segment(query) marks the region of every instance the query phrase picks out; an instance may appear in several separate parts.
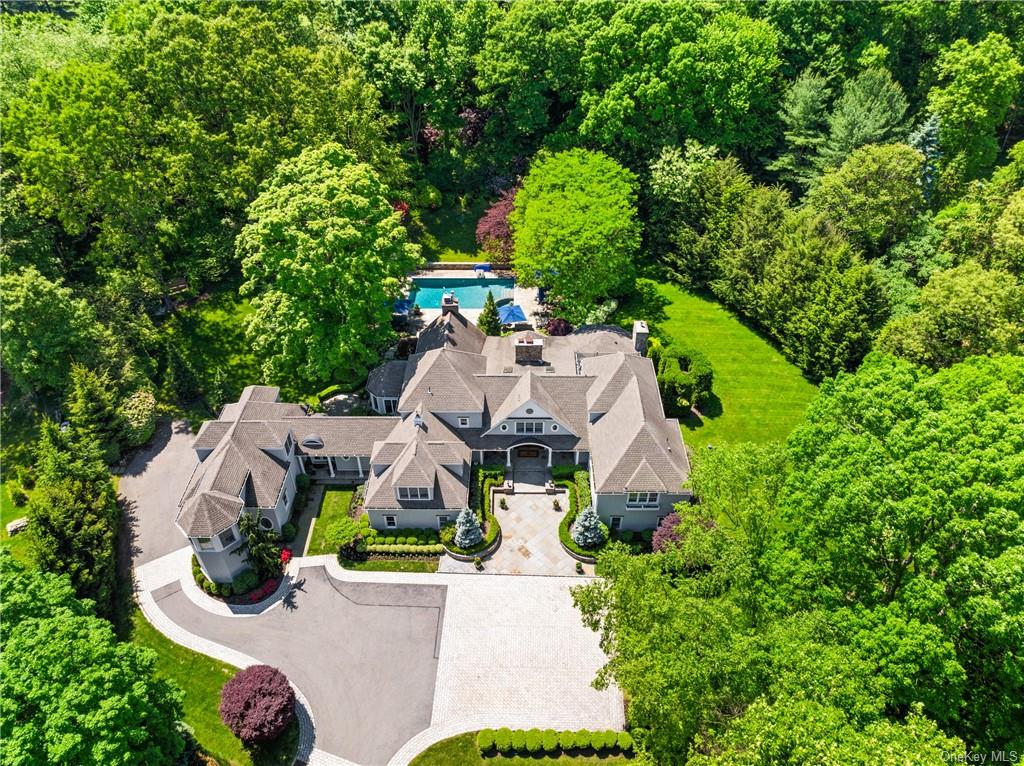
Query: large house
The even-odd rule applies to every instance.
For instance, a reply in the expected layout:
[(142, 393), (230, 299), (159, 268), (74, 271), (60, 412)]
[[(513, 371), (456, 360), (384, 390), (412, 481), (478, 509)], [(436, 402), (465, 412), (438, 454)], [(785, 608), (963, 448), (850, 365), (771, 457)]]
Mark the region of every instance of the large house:
[(366, 384), (374, 417), (311, 415), (303, 405), (279, 402), (277, 387), (247, 386), (238, 402), (227, 405), (217, 420), (204, 423), (193, 445), (200, 462), (181, 500), (177, 524), (191, 542), (202, 568), (213, 581), (227, 581), (245, 567), (242, 555), (229, 555), (242, 544), (237, 524), (242, 513), (254, 513), (265, 528), (279, 530), (289, 517), (300, 471), (365, 483), (365, 506), (374, 528), (433, 528), (452, 521), (468, 503), (472, 464), (536, 465), (581, 464), (588, 467), (596, 511), (612, 529), (650, 529), (689, 493), (681, 488), (690, 469), (677, 420), (665, 418), (652, 361), (646, 357), (647, 326), (636, 321), (632, 336), (617, 327), (589, 326), (563, 337), (546, 337), (529, 331), (489, 338), (459, 312), (456, 300), (446, 300), (440, 316), (419, 335), (415, 353), (406, 360), (391, 360), (372, 372)]

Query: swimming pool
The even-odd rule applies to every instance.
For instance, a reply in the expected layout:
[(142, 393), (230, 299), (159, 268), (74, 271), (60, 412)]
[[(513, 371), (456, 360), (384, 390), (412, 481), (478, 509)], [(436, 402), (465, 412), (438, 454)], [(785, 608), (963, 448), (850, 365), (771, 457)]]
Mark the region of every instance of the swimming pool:
[(413, 279), (413, 287), (408, 299), (410, 304), (417, 304), (423, 309), (440, 309), (443, 293), (454, 292), (459, 300), (460, 308), (473, 309), (482, 308), (489, 290), (497, 302), (505, 298), (512, 299), (515, 283), (513, 279), (495, 278), (452, 278), (418, 277)]

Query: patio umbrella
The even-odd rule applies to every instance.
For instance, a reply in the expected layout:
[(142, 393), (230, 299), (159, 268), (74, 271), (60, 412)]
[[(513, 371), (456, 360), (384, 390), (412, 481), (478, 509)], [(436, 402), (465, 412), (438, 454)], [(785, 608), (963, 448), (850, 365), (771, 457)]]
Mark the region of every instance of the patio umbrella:
[(498, 311), (499, 319), (502, 324), (513, 324), (526, 321), (526, 317), (524, 312), (520, 306), (514, 304), (499, 307)]

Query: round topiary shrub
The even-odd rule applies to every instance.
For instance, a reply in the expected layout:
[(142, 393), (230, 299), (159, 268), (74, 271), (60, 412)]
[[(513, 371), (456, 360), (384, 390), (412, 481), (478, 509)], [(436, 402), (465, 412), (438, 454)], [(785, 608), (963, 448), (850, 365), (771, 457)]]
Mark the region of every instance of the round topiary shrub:
[(578, 749), (588, 749), (591, 747), (592, 739), (592, 732), (585, 729), (576, 731), (575, 742), (575, 747)]
[(541, 731), (537, 729), (532, 729), (526, 732), (526, 751), (531, 754), (538, 754), (543, 748), (543, 743)]
[(599, 731), (593, 733), (591, 739), (591, 747), (597, 752), (605, 750), (614, 746), (617, 737), (617, 733), (613, 731)]
[(281, 537), (284, 542), (289, 543), (295, 540), (297, 533), (297, 529), (294, 523), (288, 522), (281, 527)]
[(515, 730), (512, 732), (511, 743), (511, 749), (516, 752), (526, 752), (526, 731), (522, 730)]
[(617, 734), (616, 742), (619, 749), (625, 752), (630, 752), (633, 748), (633, 738), (629, 732), (622, 731)]
[(295, 694), (285, 675), (277, 669), (266, 665), (255, 665), (240, 671), (223, 686), (221, 693), (220, 716), (225, 725), (246, 744), (251, 744), (271, 741), (279, 737), (295, 717)]
[(479, 751), (482, 755), (491, 752), (495, 747), (495, 731), (490, 729), (483, 729), (477, 733), (477, 742)]
[(510, 729), (506, 728), (501, 728), (495, 732), (494, 738), (495, 744), (495, 748), (500, 752), (504, 754), (508, 754), (512, 752), (512, 733)]
[(563, 751), (570, 751), (576, 749), (576, 734), (572, 731), (562, 731), (558, 733), (558, 742), (559, 748)]
[(558, 752), (559, 748), (559, 733), (552, 729), (547, 729), (542, 734), (542, 746), (544, 751), (550, 754), (554, 754)]
[(221, 596), (226, 598), (231, 596), (233, 593), (233, 589), (231, 583), (221, 583), (218, 587), (219, 593)]

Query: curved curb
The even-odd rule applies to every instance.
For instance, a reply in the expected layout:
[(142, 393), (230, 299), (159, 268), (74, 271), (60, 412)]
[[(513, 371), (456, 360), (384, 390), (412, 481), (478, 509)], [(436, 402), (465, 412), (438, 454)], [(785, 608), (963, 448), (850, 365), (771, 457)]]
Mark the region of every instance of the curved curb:
[(467, 555), (454, 552), (442, 544), (447, 555), (456, 560), (468, 563), (473, 563), (476, 558), (484, 558), (491, 555), (500, 547), (502, 540), (502, 532), (499, 525), (498, 533), (492, 544), (486, 548), (473, 554)]
[(181, 577), (182, 590), (192, 603), (208, 612), (219, 616), (246, 617), (258, 616), (280, 603), (291, 588), (293, 577), (286, 572), (282, 574), (279, 585), (275, 591), (257, 603), (249, 604), (230, 604), (226, 602), (212, 597), (200, 588), (189, 571), (187, 575)]
[(597, 564), (597, 558), (578, 554), (573, 551), (564, 544), (560, 538), (559, 543), (564, 552), (574, 559), (583, 563), (592, 564)]
[[(148, 590), (140, 590), (135, 594), (144, 616), (151, 625), (168, 639), (189, 649), (239, 668), (244, 668), (261, 663), (255, 658), (189, 632), (170, 619), (158, 606)], [(295, 684), (289, 681), (296, 695), (296, 717), (299, 727), (299, 740), (296, 757), (309, 762), (316, 752), (315, 747), (315, 723), (308, 701)]]

